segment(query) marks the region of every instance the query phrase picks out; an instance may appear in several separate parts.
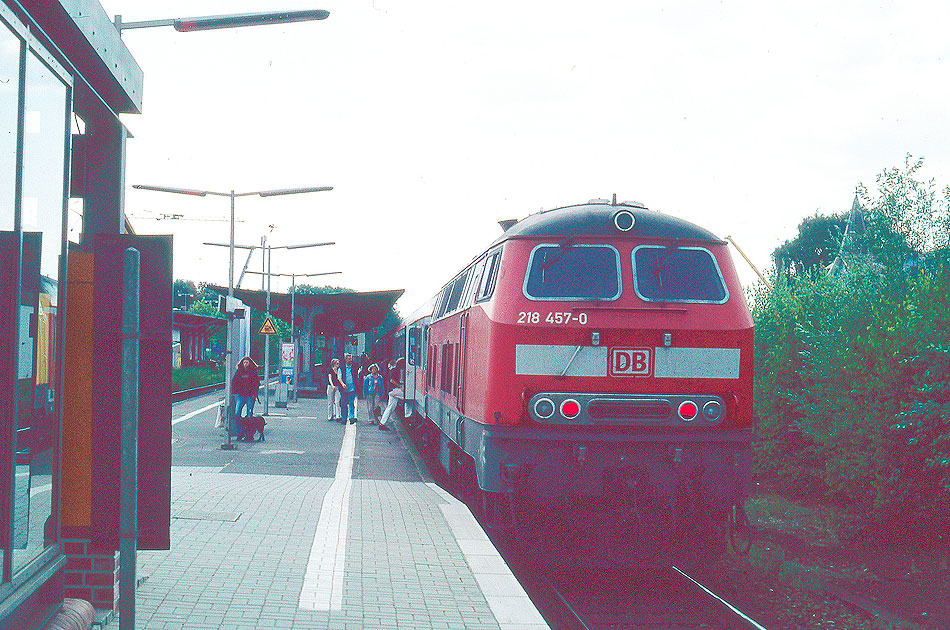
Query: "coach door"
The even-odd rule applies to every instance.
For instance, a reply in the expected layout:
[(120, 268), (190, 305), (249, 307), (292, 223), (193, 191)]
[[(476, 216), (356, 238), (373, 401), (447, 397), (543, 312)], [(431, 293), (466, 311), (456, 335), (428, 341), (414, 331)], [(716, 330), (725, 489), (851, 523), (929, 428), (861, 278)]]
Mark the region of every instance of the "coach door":
[(405, 380), (404, 386), (405, 390), (405, 416), (410, 417), (413, 411), (416, 394), (416, 385), (417, 371), (420, 366), (419, 356), (420, 340), (420, 329), (416, 327), (409, 327), (407, 337)]
[(419, 386), (417, 389), (417, 401), (418, 405), (417, 409), (422, 416), (427, 418), (428, 410), (428, 397), (429, 385), (431, 376), (430, 371), (432, 367), (430, 360), (429, 337), (429, 328), (428, 323), (424, 323), (419, 330), (419, 347), (417, 357), (418, 368), (420, 376)]

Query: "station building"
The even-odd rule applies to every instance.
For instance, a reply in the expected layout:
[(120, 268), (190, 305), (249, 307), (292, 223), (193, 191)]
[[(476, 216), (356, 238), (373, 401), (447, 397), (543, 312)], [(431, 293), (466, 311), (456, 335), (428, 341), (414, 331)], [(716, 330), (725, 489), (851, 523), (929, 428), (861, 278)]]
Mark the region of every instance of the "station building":
[[(127, 246), (123, 202), (126, 133), (118, 114), (140, 112), (143, 76), (102, 7), (94, 0), (0, 0), (0, 158), (6, 165), (0, 169), (0, 483), (0, 628), (39, 629), (60, 613), (68, 596), (110, 609), (115, 604), (115, 505), (103, 493), (112, 492), (118, 476), (115, 454), (102, 449), (115, 435), (115, 407), (92, 407), (91, 396), (108, 400), (107, 379), (120, 380), (119, 369), (94, 343), (93, 319), (113, 296), (101, 288), (108, 279), (98, 271), (108, 252)], [(165, 277), (159, 272), (156, 288), (142, 292), (168, 313), (162, 348), (170, 357), (171, 292), (164, 298)], [(157, 523), (139, 522), (151, 548), (167, 547), (167, 524)], [(170, 270), (170, 240), (148, 255)], [(168, 494), (160, 487), (154, 499), (161, 506)], [(103, 333), (116, 334), (114, 326), (105, 321)]]

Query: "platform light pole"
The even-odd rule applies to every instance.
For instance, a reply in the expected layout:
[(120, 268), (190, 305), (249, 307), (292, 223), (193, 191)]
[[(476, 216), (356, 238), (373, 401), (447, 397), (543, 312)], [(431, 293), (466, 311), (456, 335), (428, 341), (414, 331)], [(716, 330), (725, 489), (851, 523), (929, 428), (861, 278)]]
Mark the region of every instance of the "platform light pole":
[(230, 430), (231, 402), (232, 395), (231, 386), (231, 377), (235, 370), (234, 360), (232, 348), (232, 324), (234, 316), (232, 303), (234, 294), (235, 206), (235, 198), (256, 195), (262, 197), (268, 197), (326, 191), (333, 190), (332, 186), (307, 187), (245, 192), (237, 193), (233, 190), (225, 192), (176, 188), (172, 187), (137, 184), (131, 187), (136, 189), (203, 197), (210, 195), (230, 198), (229, 276), (228, 291), (228, 299), (225, 307), (227, 323), (226, 352), (228, 370), (225, 376), (225, 403), (227, 416), (225, 433), (227, 437), (220, 447), (225, 450), (230, 450), (234, 448), (231, 438)]
[(115, 29), (120, 33), (124, 30), (168, 26), (173, 26), (177, 32), (188, 32), (229, 28), (319, 20), (327, 19), (329, 12), (324, 10), (298, 10), (244, 14), (236, 14), (187, 18), (173, 18), (132, 22), (123, 22), (121, 15), (115, 15), (114, 20)]
[[(295, 395), (294, 397), (295, 403), (297, 399), (298, 371), (296, 367), (299, 355), (298, 352), (298, 337), (295, 333), (295, 298), (296, 288), (295, 281), (296, 277), (309, 277), (340, 274), (340, 271), (328, 272), (306, 273), (304, 274), (270, 273), (269, 268), (267, 273), (250, 271), (249, 273), (257, 274), (259, 273), (263, 276), (268, 276), (268, 310), (269, 308), (269, 276), (288, 276), (292, 278), (291, 293), (291, 312), (290, 317), (291, 341), (294, 346), (294, 370), (293, 377), (295, 386), (294, 389)], [(320, 245), (325, 244), (316, 244), (314, 245), (289, 246), (288, 249)]]

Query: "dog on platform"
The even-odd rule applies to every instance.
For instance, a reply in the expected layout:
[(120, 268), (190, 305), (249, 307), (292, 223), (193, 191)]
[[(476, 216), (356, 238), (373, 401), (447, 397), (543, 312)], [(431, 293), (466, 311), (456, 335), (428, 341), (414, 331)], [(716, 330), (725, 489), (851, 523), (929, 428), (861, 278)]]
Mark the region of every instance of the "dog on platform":
[(264, 429), (266, 422), (263, 417), (249, 417), (245, 418), (238, 418), (238, 423), (241, 430), (236, 439), (240, 441), (254, 441), (257, 434), (260, 434), (260, 441), (264, 442)]

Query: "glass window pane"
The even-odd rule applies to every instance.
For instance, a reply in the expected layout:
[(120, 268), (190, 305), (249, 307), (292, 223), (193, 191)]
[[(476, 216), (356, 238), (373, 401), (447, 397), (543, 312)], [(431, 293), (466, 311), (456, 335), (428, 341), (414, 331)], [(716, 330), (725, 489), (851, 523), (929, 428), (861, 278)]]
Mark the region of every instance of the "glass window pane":
[(592, 300), (613, 300), (620, 296), (619, 271), (619, 255), (614, 248), (604, 245), (578, 245), (572, 246), (544, 245), (534, 249), (529, 266), (529, 273), (525, 286), (525, 292), (529, 297), (537, 299)]
[(59, 261), (63, 244), (63, 223), (65, 206), (64, 183), (68, 98), (67, 85), (31, 52), (27, 58), (21, 209), (22, 215), (23, 244), (19, 352), (13, 533), (14, 542), (13, 565), (17, 571), (44, 550), (48, 538), (55, 538), (55, 525), (52, 521), (52, 454), (60, 430), (54, 407), (56, 328)]
[(486, 259), (482, 258), (475, 265), (469, 277), (468, 286), (462, 301), (462, 308), (467, 309), (472, 305), (476, 298), (483, 275), (486, 263)]
[(447, 298), (446, 313), (450, 313), (456, 311), (459, 305), (460, 299), (467, 281), (470, 270), (468, 269), (455, 280), (451, 286), (451, 291)]
[(490, 256), (486, 264), (477, 300), (482, 301), (490, 298), (494, 289), (498, 268), (498, 262), (500, 258), (501, 251), (497, 251)]
[[(15, 373), (16, 363), (13, 359), (16, 355), (19, 335), (16, 326), (18, 308), (17, 301), (17, 282), (19, 266), (19, 236), (14, 232), (17, 165), (20, 89), (20, 61), (24, 47), (22, 40), (14, 34), (4, 22), (0, 21), (0, 320), (3, 367), (0, 367), (0, 425), (8, 429), (14, 425), (15, 395)], [(12, 500), (8, 493), (13, 487), (22, 485), (22, 479), (15, 476), (13, 485), (8, 477), (2, 482), (7, 484), (0, 494), (6, 502)], [(0, 531), (9, 532), (10, 522), (2, 522), (0, 526)], [(0, 563), (5, 563), (7, 550), (0, 548)], [(13, 435), (3, 435), (3, 441), (11, 440)]]
[(645, 300), (657, 302), (699, 302), (722, 303), (727, 299), (727, 293), (717, 264), (711, 253), (705, 249), (644, 246), (634, 250), (635, 288), (639, 296)]
[(12, 33), (4, 23), (0, 22), (0, 230), (11, 231), (14, 226), (14, 213), (19, 93), (19, 65), (21, 40)]

